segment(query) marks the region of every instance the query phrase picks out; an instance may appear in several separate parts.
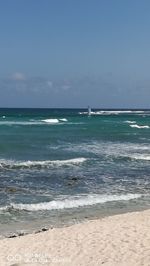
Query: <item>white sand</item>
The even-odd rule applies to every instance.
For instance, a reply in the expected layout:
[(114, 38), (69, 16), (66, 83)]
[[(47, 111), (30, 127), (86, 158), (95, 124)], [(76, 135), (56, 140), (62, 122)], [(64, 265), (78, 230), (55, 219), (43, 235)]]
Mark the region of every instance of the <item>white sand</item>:
[(82, 265), (87, 266), (105, 265), (114, 266), (130, 266), (142, 265), (146, 266), (150, 265), (150, 210), (147, 211), (123, 214), (74, 225), (69, 227), (52, 229), (46, 232), (28, 235), (11, 239), (6, 239), (0, 240), (0, 266), (11, 265), (29, 265), (36, 266), (34, 265), (74, 266), (78, 266)]

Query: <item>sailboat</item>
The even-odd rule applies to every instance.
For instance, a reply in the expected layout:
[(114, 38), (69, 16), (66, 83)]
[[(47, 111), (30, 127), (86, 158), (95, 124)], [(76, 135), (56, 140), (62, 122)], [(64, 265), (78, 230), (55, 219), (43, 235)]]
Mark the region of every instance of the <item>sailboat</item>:
[(89, 105), (88, 108), (88, 116), (91, 116), (91, 109)]

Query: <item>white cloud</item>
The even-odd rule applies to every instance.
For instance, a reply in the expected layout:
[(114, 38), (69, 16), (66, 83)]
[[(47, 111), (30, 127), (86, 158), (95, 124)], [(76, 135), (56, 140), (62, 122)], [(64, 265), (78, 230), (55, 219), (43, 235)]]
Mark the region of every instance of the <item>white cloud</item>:
[(66, 85), (62, 85), (62, 89), (64, 90), (68, 90), (72, 88), (71, 87), (69, 84), (64, 84)]
[(53, 82), (51, 81), (47, 81), (47, 85), (51, 88), (53, 87)]
[(20, 72), (16, 72), (14, 73), (13, 73), (11, 77), (13, 80), (20, 81), (27, 79), (26, 78), (24, 74)]

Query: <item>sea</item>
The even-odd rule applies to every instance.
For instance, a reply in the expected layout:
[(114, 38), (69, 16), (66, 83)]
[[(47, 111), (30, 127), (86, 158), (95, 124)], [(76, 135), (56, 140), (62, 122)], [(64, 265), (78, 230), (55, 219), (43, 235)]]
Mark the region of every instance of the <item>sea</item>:
[(89, 219), (131, 211), (146, 209), (150, 207), (150, 110), (110, 110), (92, 109), (90, 116), (86, 109), (14, 109), (0, 108), (0, 234), (16, 230), (20, 230), (30, 228), (38, 228), (46, 225), (50, 227), (67, 225)]

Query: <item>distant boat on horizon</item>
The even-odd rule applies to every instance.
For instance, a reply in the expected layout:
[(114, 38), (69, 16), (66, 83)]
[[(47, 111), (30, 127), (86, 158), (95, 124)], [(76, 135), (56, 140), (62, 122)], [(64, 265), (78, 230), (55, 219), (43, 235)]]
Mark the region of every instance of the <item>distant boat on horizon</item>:
[(89, 105), (88, 108), (88, 116), (91, 116), (91, 109)]

